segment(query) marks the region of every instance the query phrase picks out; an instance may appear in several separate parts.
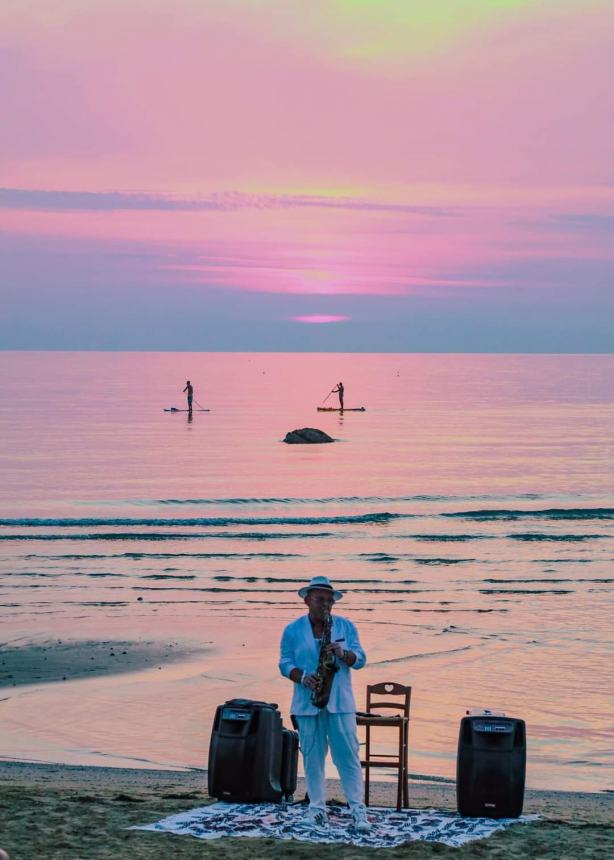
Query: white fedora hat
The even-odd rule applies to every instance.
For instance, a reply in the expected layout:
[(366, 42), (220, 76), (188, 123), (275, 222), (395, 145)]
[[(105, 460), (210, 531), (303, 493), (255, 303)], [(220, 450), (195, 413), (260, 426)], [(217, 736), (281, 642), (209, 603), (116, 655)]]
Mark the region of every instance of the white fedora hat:
[(340, 600), (343, 596), (341, 592), (334, 589), (328, 578), (324, 576), (315, 576), (310, 580), (309, 584), (299, 589), (298, 594), (301, 598), (305, 598), (310, 591), (316, 589), (321, 589), (331, 591), (334, 601)]

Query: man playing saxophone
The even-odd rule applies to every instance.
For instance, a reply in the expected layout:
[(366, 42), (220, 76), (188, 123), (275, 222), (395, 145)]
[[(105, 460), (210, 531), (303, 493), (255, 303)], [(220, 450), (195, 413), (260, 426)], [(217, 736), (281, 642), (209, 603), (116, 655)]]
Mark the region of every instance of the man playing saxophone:
[(366, 833), (371, 828), (363, 801), (363, 784), (356, 724), (356, 707), (351, 684), (350, 669), (360, 669), (366, 664), (366, 657), (354, 625), (348, 618), (330, 614), (334, 603), (342, 598), (342, 593), (334, 589), (327, 577), (316, 576), (298, 592), (309, 612), (287, 625), (282, 636), (279, 668), (282, 674), (295, 683), (291, 711), (297, 722), (303, 758), (306, 783), (310, 801), (308, 818), (315, 829), (327, 825), (325, 774), (325, 759), (329, 745), (352, 814), (353, 825), (357, 832)]

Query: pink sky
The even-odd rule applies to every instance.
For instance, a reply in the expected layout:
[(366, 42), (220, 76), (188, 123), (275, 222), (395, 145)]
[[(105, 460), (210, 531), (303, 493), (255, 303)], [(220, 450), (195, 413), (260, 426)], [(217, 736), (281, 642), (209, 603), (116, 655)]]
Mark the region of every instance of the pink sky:
[[(154, 0), (58, 0), (53, 4), (7, 0), (0, 7), (0, 84), (6, 121), (0, 139), (0, 256), (7, 296), (0, 319), (11, 346), (80, 345), (89, 301), (102, 301), (105, 288), (123, 289), (123, 301), (133, 309), (155, 294), (163, 318), (164, 299), (172, 309), (186, 292), (223, 326), (230, 304), (243, 327), (254, 313), (262, 323), (262, 348), (283, 348), (274, 331), (281, 312), (268, 296), (288, 296), (283, 319), (298, 327), (303, 317), (342, 317), (350, 348), (359, 299), (369, 297), (383, 331), (403, 313), (416, 322), (415, 298), (432, 303), (428, 315), (445, 313), (446, 298), (474, 305), (485, 326), (492, 327), (512, 294), (529, 295), (545, 318), (562, 313), (557, 330), (569, 331), (569, 350), (614, 348), (592, 325), (589, 313), (581, 332), (573, 329), (584, 294), (600, 322), (612, 298), (606, 287), (612, 270), (614, 212), (611, 167), (614, 139), (610, 92), (614, 35), (614, 9), (606, 0), (464, 0), (463, 5), (451, 0), (332, 0), (320, 1), (185, 0), (176, 4)], [(53, 301), (82, 308), (73, 330), (70, 313), (45, 329), (45, 308)], [(128, 329), (117, 342), (97, 328), (93, 342), (128, 347)], [(229, 327), (228, 348), (241, 348), (240, 338)], [(518, 312), (518, 349), (523, 350), (522, 307)], [(32, 326), (32, 307), (41, 309), (41, 326)], [(25, 317), (19, 291), (33, 299)], [(467, 343), (481, 348), (478, 329)], [(96, 267), (95, 277), (84, 262), (89, 254)], [(558, 288), (566, 301), (552, 302)]]

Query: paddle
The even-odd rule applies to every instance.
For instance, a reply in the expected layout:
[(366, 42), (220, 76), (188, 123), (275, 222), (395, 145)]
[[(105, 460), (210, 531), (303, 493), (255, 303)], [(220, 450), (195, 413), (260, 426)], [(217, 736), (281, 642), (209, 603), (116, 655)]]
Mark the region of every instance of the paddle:
[(335, 389), (331, 390), (324, 400), (323, 399), (322, 404), (323, 406), (326, 401), (334, 391), (334, 390)]

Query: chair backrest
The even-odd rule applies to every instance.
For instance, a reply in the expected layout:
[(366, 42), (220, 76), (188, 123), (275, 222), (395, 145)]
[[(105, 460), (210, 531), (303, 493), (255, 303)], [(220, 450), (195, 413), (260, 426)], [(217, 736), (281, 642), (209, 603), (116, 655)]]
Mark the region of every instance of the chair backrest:
[[(371, 713), (377, 709), (384, 709), (391, 708), (399, 710), (403, 712), (403, 716), (409, 718), (410, 705), (411, 699), (411, 686), (406, 686), (393, 682), (384, 682), (367, 686), (366, 703), (366, 709), (367, 713)], [(386, 700), (374, 700), (374, 696), (385, 696)], [(398, 697), (396, 701), (392, 701), (390, 697)]]

